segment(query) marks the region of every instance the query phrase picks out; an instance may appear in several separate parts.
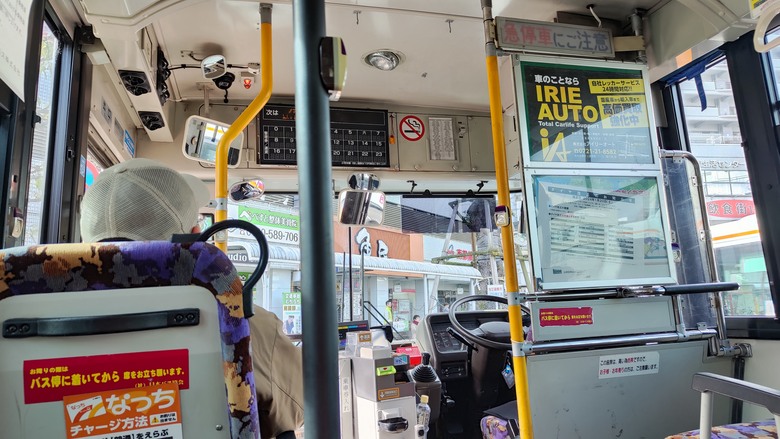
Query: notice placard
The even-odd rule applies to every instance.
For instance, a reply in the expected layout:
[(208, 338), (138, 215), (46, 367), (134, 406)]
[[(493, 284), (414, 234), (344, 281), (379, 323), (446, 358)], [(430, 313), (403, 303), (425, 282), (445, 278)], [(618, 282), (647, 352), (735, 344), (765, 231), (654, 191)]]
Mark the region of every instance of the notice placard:
[(535, 271), (539, 284), (546, 289), (575, 288), (663, 283), (672, 283), (673, 279), (669, 257), (670, 253), (662, 216), (657, 176), (573, 175), (533, 175), (531, 179), (536, 213), (533, 219), (537, 242)]
[(567, 164), (578, 165), (587, 163), (602, 164), (653, 164), (655, 158), (646, 95), (646, 84), (641, 70), (573, 65), (563, 65), (526, 61), (521, 61), (516, 74), (524, 105), (527, 124), (527, 167), (536, 163)]
[(23, 102), (24, 98), (24, 85), (25, 63), (27, 51), (28, 24), (32, 0), (17, 0), (0, 2), (0, 41), (4, 42), (0, 46), (0, 82), (4, 82)]
[(660, 357), (659, 352), (653, 351), (648, 352), (640, 352), (603, 356), (599, 356), (598, 379), (620, 378), (624, 377), (642, 375), (655, 374), (659, 373), (660, 361)]
[(73, 357), (27, 360), (23, 362), (24, 374), (24, 404), (31, 404), (60, 401), (66, 396), (103, 391), (169, 383), (173, 383), (183, 390), (189, 388), (189, 355), (187, 349), (126, 353)]

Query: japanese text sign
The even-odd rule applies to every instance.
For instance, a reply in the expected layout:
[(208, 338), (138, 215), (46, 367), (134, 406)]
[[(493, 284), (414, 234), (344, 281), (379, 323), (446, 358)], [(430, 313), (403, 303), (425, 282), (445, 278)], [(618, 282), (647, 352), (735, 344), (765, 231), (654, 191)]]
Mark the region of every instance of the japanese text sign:
[(69, 396), (64, 397), (66, 439), (134, 439), (139, 438), (182, 439), (180, 391), (176, 384), (167, 383), (153, 386), (123, 389)]
[[(658, 178), (654, 176), (625, 176), (533, 175), (531, 187), (534, 195), (532, 228), (539, 243), (535, 248), (538, 263), (535, 267), (537, 279), (547, 289), (575, 288), (584, 284), (601, 287), (638, 284), (667, 283), (673, 281), (670, 263), (670, 248), (661, 211), (661, 202)], [(547, 326), (569, 324), (589, 319), (586, 312), (585, 317), (565, 320), (559, 319), (547, 319)], [(581, 315), (577, 309), (572, 315)], [(545, 318), (540, 316), (544, 324)]]
[(547, 22), (524, 20), (502, 17), (496, 17), (497, 33), (497, 48), (507, 51), (515, 51), (572, 55), (584, 57), (607, 58), (614, 58), (614, 49), (610, 30), (606, 29)]
[(189, 388), (189, 364), (188, 349), (157, 351), (48, 359), (28, 360), (23, 362), (24, 374), (24, 396), (25, 404), (31, 404), (58, 401), (69, 395), (75, 395), (93, 392), (140, 387), (165, 383), (174, 383), (183, 389)]
[(580, 164), (653, 164), (656, 152), (653, 147), (644, 78), (641, 70), (553, 64), (521, 61), (517, 73), (523, 94), (526, 113), (530, 167), (534, 162)]
[(593, 311), (592, 307), (572, 307), (568, 308), (552, 308), (539, 310), (540, 327), (554, 326), (568, 326), (593, 325)]

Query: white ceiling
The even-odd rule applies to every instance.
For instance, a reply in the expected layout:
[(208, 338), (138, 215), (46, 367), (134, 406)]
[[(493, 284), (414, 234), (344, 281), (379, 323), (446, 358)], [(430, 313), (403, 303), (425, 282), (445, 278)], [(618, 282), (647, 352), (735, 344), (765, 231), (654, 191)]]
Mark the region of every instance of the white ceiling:
[[(327, 0), (326, 5), (327, 34), (344, 38), (348, 54), (348, 78), (342, 101), (368, 101), (376, 103), (486, 111), (488, 106), (480, 0)], [(229, 63), (240, 64), (259, 61), (258, 0), (80, 0), (82, 8), (92, 15), (93, 24), (99, 33), (102, 21), (127, 20), (143, 21), (150, 15), (156, 33), (171, 65), (196, 63), (180, 53), (184, 50), (194, 50), (200, 57), (222, 51)], [(274, 1), (273, 24), (274, 96), (290, 96), (294, 95), (293, 58), (292, 5), (290, 1)], [(550, 21), (558, 11), (587, 13), (586, 5), (595, 0), (494, 0), (493, 15)], [(171, 81), (174, 99), (203, 100), (203, 92), (198, 89), (197, 82), (205, 82), (198, 69), (174, 70)], [(404, 53), (405, 61), (393, 72), (382, 72), (363, 64), (362, 57), (369, 52), (384, 47)], [(625, 19), (635, 7), (651, 8), (659, 0), (608, 0), (596, 5), (596, 11), (603, 17)], [(230, 90), (230, 99), (249, 100), (257, 94), (259, 83), (246, 91), (237, 81)], [(222, 99), (222, 91), (214, 91), (211, 99)], [(174, 5), (156, 14), (156, 9)], [(447, 19), (453, 19), (450, 31)], [(356, 20), (355, 10), (361, 11)]]

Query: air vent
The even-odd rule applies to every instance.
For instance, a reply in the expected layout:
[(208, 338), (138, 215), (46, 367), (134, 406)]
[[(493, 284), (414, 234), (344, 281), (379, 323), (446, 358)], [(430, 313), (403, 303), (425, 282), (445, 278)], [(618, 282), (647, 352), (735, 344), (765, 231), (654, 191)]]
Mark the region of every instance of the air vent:
[(157, 80), (157, 84), (156, 91), (160, 101), (160, 105), (164, 105), (170, 97), (170, 92), (163, 76), (158, 73)]
[(144, 126), (151, 131), (156, 130), (165, 126), (161, 113), (157, 112), (139, 111), (139, 116)]
[(171, 73), (169, 69), (169, 64), (161, 48), (158, 45), (157, 52), (156, 87), (156, 91), (160, 101), (161, 105), (164, 105), (170, 97), (170, 92), (166, 83), (167, 79), (170, 77)]
[(135, 96), (139, 96), (151, 92), (151, 86), (145, 74), (140, 71), (120, 70), (118, 72), (123, 83), (128, 92)]

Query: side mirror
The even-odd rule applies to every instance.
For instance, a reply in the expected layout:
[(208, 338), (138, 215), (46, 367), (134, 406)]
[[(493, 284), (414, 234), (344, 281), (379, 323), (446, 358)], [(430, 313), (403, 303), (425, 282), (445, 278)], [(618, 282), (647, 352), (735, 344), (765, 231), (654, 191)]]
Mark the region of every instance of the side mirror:
[[(191, 116), (186, 120), (184, 134), (182, 151), (187, 158), (198, 161), (215, 164), (216, 160), (216, 153), (218, 142), (230, 126), (221, 122), (197, 116)], [(243, 130), (239, 135), (230, 145), (228, 156), (228, 167), (238, 167), (244, 136)]]
[(233, 202), (240, 202), (258, 199), (264, 194), (264, 183), (260, 180), (246, 180), (237, 183), (231, 186), (228, 193), (230, 198)]
[(225, 57), (221, 55), (212, 55), (205, 58), (201, 61), (201, 67), (204, 78), (210, 80), (218, 78), (224, 75), (227, 71), (227, 65)]
[(385, 201), (385, 194), (380, 191), (356, 190), (344, 190), (339, 193), (339, 200), (338, 219), (341, 224), (355, 225), (378, 226), (382, 224), (383, 220)]

